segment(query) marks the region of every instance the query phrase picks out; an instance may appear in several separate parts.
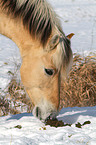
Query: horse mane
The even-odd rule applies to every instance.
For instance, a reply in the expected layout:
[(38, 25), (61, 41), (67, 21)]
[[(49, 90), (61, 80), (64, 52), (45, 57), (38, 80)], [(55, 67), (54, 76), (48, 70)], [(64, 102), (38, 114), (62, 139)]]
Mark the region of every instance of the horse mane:
[(23, 20), (23, 25), (26, 26), (32, 36), (34, 36), (34, 37), (39, 39), (43, 45), (44, 46), (47, 42), (47, 41), (50, 36), (52, 32), (52, 29), (55, 23), (56, 26), (57, 24), (59, 28), (59, 22), (57, 16), (50, 6), (46, 1), (47, 0), (1, 0), (2, 7), (7, 10), (8, 10), (8, 13), (15, 17), (19, 17), (20, 18)]
[(70, 41), (66, 36), (62, 35), (59, 40), (59, 44), (57, 46), (56, 52), (54, 53), (52, 57), (53, 63), (58, 71), (62, 70), (61, 71), (61, 77), (64, 78), (68, 75), (69, 72), (73, 62), (73, 57), (71, 47), (71, 42)]

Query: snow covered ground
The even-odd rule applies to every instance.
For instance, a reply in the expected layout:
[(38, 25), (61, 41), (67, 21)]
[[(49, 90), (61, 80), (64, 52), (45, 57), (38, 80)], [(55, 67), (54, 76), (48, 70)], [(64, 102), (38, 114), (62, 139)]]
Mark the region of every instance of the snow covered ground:
[[(0, 145), (96, 145), (96, 107), (88, 107), (80, 108), (77, 107), (73, 108), (63, 108), (60, 113), (58, 117), (59, 120), (62, 120), (67, 123), (71, 123), (72, 125), (70, 128), (69, 126), (56, 128), (54, 127), (46, 126), (39, 120), (32, 116), (32, 114), (25, 113), (17, 115), (2, 117), (0, 119)], [(78, 122), (82, 124), (86, 121), (90, 121), (92, 123), (82, 126), (82, 128), (78, 128), (74, 125)], [(17, 125), (21, 125), (22, 128), (20, 129), (16, 128)]]
[[(62, 120), (67, 123), (72, 123), (71, 127), (66, 126), (66, 127), (53, 128), (55, 127), (46, 126), (46, 130), (43, 130), (45, 126), (41, 121), (32, 116), (32, 114), (23, 113), (19, 115), (0, 117), (0, 145), (46, 145), (81, 145), (96, 145), (96, 107), (90, 107), (80, 108), (74, 107), (76, 108), (63, 108), (60, 113), (58, 117), (58, 119)], [(95, 56), (96, 54), (96, 0), (48, 0), (52, 5), (57, 13), (60, 17), (63, 29), (66, 34), (68, 34), (72, 32), (76, 34), (75, 35), (72, 39), (72, 48), (73, 52), (75, 52), (85, 56), (89, 54), (90, 53), (94, 53)], [(20, 57), (19, 50), (15, 44), (10, 40), (4, 36), (0, 35), (0, 85), (1, 91), (3, 90), (10, 81), (9, 71), (13, 72), (17, 71), (16, 70), (18, 64), (20, 67), (21, 62)], [(82, 124), (86, 121), (91, 121), (91, 124), (86, 125), (81, 128), (74, 127), (76, 123), (79, 122)], [(15, 128), (14, 127), (18, 125), (20, 125), (23, 127), (21, 129)]]

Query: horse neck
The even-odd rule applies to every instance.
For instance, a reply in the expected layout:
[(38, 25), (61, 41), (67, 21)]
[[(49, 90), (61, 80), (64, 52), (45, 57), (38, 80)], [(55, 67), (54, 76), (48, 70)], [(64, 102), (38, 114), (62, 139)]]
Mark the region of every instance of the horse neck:
[(28, 47), (29, 49), (35, 46), (35, 48), (41, 45), (39, 44), (41, 43), (34, 41), (34, 40), (26, 28), (25, 29), (21, 20), (20, 22), (20, 18), (18, 21), (18, 18), (14, 19), (7, 15), (5, 11), (4, 13), (0, 8), (0, 34), (1, 34), (9, 38), (16, 43), (16, 44), (19, 48), (20, 49), (21, 57), (25, 55), (24, 52), (25, 54), (27, 50), (28, 52)]

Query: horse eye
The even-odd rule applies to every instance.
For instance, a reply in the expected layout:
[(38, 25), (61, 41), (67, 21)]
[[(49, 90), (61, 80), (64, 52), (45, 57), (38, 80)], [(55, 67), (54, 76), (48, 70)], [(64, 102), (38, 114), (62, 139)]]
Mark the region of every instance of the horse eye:
[(52, 69), (48, 69), (44, 68), (44, 70), (47, 75), (52, 76), (54, 74), (54, 70)]

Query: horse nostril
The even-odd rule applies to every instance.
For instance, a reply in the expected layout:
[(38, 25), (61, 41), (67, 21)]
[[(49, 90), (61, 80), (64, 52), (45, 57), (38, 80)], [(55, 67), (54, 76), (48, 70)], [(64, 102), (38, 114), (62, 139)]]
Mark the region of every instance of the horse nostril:
[(39, 107), (36, 107), (36, 117), (40, 119), (41, 121), (41, 112)]
[(36, 110), (36, 117), (38, 117), (38, 113), (39, 107), (37, 107)]

